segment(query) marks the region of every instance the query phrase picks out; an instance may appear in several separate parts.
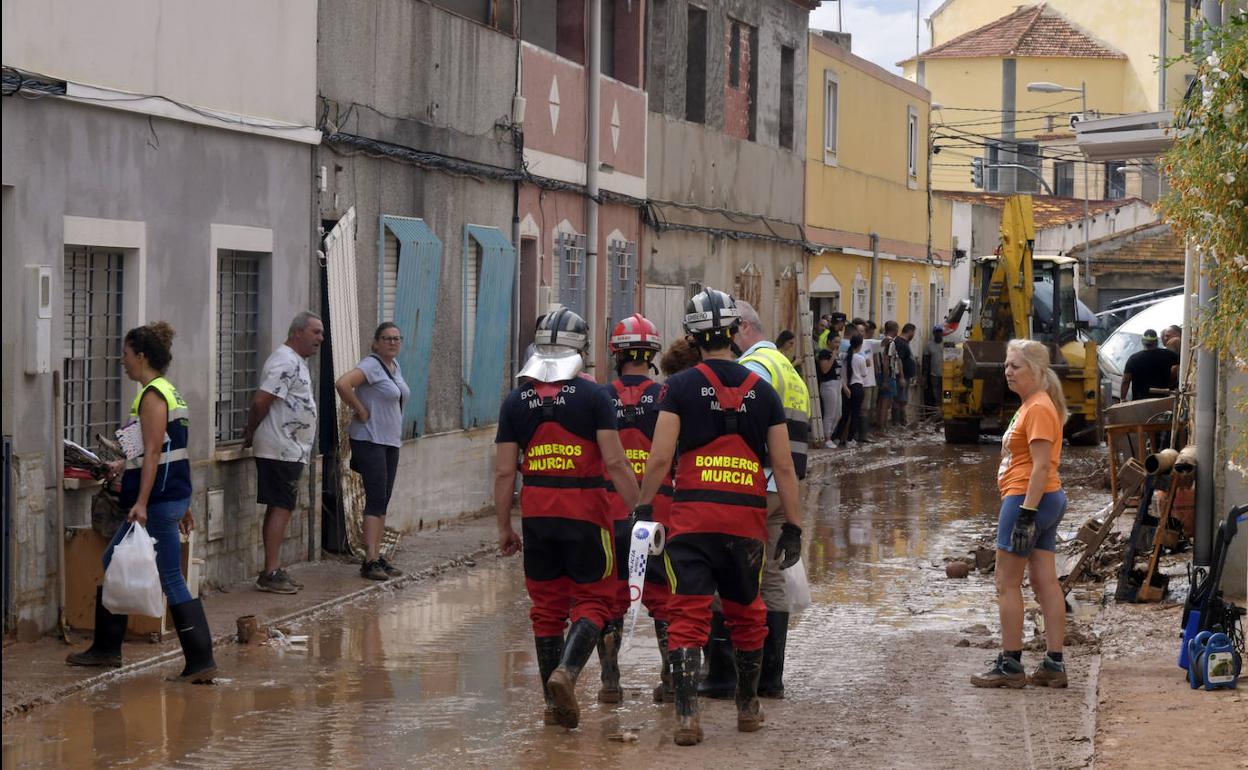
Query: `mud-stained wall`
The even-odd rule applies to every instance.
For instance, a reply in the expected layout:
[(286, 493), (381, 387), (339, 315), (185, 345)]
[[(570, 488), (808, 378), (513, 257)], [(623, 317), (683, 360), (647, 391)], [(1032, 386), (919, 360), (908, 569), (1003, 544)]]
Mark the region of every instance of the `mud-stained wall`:
[[(313, 149), (304, 144), (46, 98), (4, 101), (3, 149), (6, 219), (3, 297), (3, 432), (12, 436), (18, 475), (14, 501), (16, 615), (19, 624), (46, 630), (56, 623), (58, 571), (54, 450), (61, 437), (55, 434), (52, 374), (26, 375), (23, 313), (32, 312), (21, 277), (24, 265), (50, 265), (53, 273), (52, 369), (60, 370), (65, 352), (63, 265), (69, 220), (113, 223), (96, 229), (127, 232), (139, 238), (139, 248), (122, 248), (122, 331), (147, 321), (168, 320), (177, 331), (169, 375), (188, 403), (191, 416), (190, 450), (194, 493), (192, 508), (200, 527), (207, 530), (206, 489), (228, 489), (220, 538), (199, 537), (195, 557), (205, 559), (204, 578), (215, 583), (233, 582), (257, 571), (262, 555), (257, 541), (262, 511), (255, 505), (254, 464), (249, 460), (219, 461), (214, 444), (214, 347), (217, 325), (211, 288), (215, 284), (214, 225), (271, 232), (271, 251), (261, 258), (261, 358), (284, 339), (291, 317), (311, 304), (310, 277), (314, 259), (311, 199)], [(283, 554), (291, 561), (306, 559), (306, 499), (291, 524)], [(90, 491), (65, 490), (66, 525), (89, 524)], [(122, 381), (121, 410), (128, 410), (136, 385)], [(117, 246), (92, 240), (80, 245)], [(306, 475), (300, 493), (307, 498)]]

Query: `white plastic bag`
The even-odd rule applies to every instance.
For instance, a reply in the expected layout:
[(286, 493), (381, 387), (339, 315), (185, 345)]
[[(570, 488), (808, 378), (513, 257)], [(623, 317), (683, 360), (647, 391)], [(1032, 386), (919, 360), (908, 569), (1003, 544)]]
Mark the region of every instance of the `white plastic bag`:
[(781, 571), (785, 581), (785, 595), (788, 601), (788, 612), (793, 613), (798, 613), (811, 605), (811, 593), (806, 572), (803, 561), (799, 559), (794, 565)]
[(107, 609), (116, 614), (134, 614), (157, 618), (165, 614), (165, 604), (156, 561), (155, 541), (140, 524), (134, 523), (124, 537), (114, 548), (112, 558), (104, 576), (102, 602)]

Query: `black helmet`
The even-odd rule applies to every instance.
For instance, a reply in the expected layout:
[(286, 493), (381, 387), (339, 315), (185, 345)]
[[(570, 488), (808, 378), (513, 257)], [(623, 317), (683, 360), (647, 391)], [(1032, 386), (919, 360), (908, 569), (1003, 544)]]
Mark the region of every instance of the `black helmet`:
[(533, 343), (539, 347), (549, 345), (566, 347), (582, 353), (588, 351), (589, 339), (588, 335), (589, 329), (587, 323), (576, 313), (563, 306), (542, 316), (538, 322)]
[(708, 287), (688, 300), (683, 323), (685, 331), (691, 335), (702, 337), (710, 333), (725, 332), (730, 336), (735, 334), (740, 318), (734, 298), (725, 292)]

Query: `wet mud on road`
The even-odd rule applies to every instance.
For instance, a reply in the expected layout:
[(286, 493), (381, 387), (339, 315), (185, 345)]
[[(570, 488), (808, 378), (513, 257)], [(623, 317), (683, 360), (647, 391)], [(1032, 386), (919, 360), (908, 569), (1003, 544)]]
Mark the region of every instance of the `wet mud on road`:
[[(960, 768), (984, 766), (1083, 767), (1092, 753), (1095, 654), (1078, 646), (1067, 653), (1072, 686), (1066, 690), (976, 690), (966, 681), (995, 655), (994, 649), (954, 646), (969, 635), (989, 644), (997, 624), (991, 574), (950, 581), (940, 563), (944, 556), (961, 555), (995, 528), (997, 447), (948, 447), (927, 441), (852, 452), (816, 452), (806, 495), (803, 544), (814, 604), (792, 622), (786, 666), (786, 700), (763, 702), (767, 721), (761, 733), (737, 734), (732, 703), (702, 700), (705, 744), (687, 749), (672, 744), (673, 708), (649, 701), (659, 668), (652, 627), (644, 615), (620, 660), (627, 697), (621, 706), (596, 705), (598, 666), (592, 657), (580, 680), (581, 727), (572, 731), (542, 725), (540, 695), (520, 559), (483, 560), (473, 571), (416, 586), (304, 620), (292, 632), (309, 636), (306, 648), (227, 646), (216, 653), (223, 677), (211, 688), (167, 683), (149, 670), (5, 723), (3, 767), (171, 767), (175, 768), (406, 767), (871, 767)], [(1063, 534), (1068, 536), (1108, 498), (1100, 491), (1073, 490)], [(1034, 665), (1040, 653), (1027, 653), (1025, 663)], [(612, 740), (623, 732), (636, 741)], [(976, 624), (990, 630), (974, 637)]]

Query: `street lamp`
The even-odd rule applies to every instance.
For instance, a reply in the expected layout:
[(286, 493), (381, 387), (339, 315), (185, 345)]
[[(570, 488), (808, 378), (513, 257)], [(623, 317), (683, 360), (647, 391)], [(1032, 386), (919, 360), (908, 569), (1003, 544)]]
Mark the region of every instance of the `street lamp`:
[[(1088, 162), (1085, 158), (1083, 162), (1084, 192), (1084, 204), (1083, 229), (1085, 244), (1085, 282), (1088, 286), (1093, 284), (1090, 261), (1089, 232), (1089, 191)], [(1045, 81), (1027, 83), (1028, 92), (1051, 93), (1076, 92), (1081, 94), (1081, 120), (1087, 117), (1086, 81), (1081, 81), (1081, 85), (1077, 88), (1069, 87)]]

